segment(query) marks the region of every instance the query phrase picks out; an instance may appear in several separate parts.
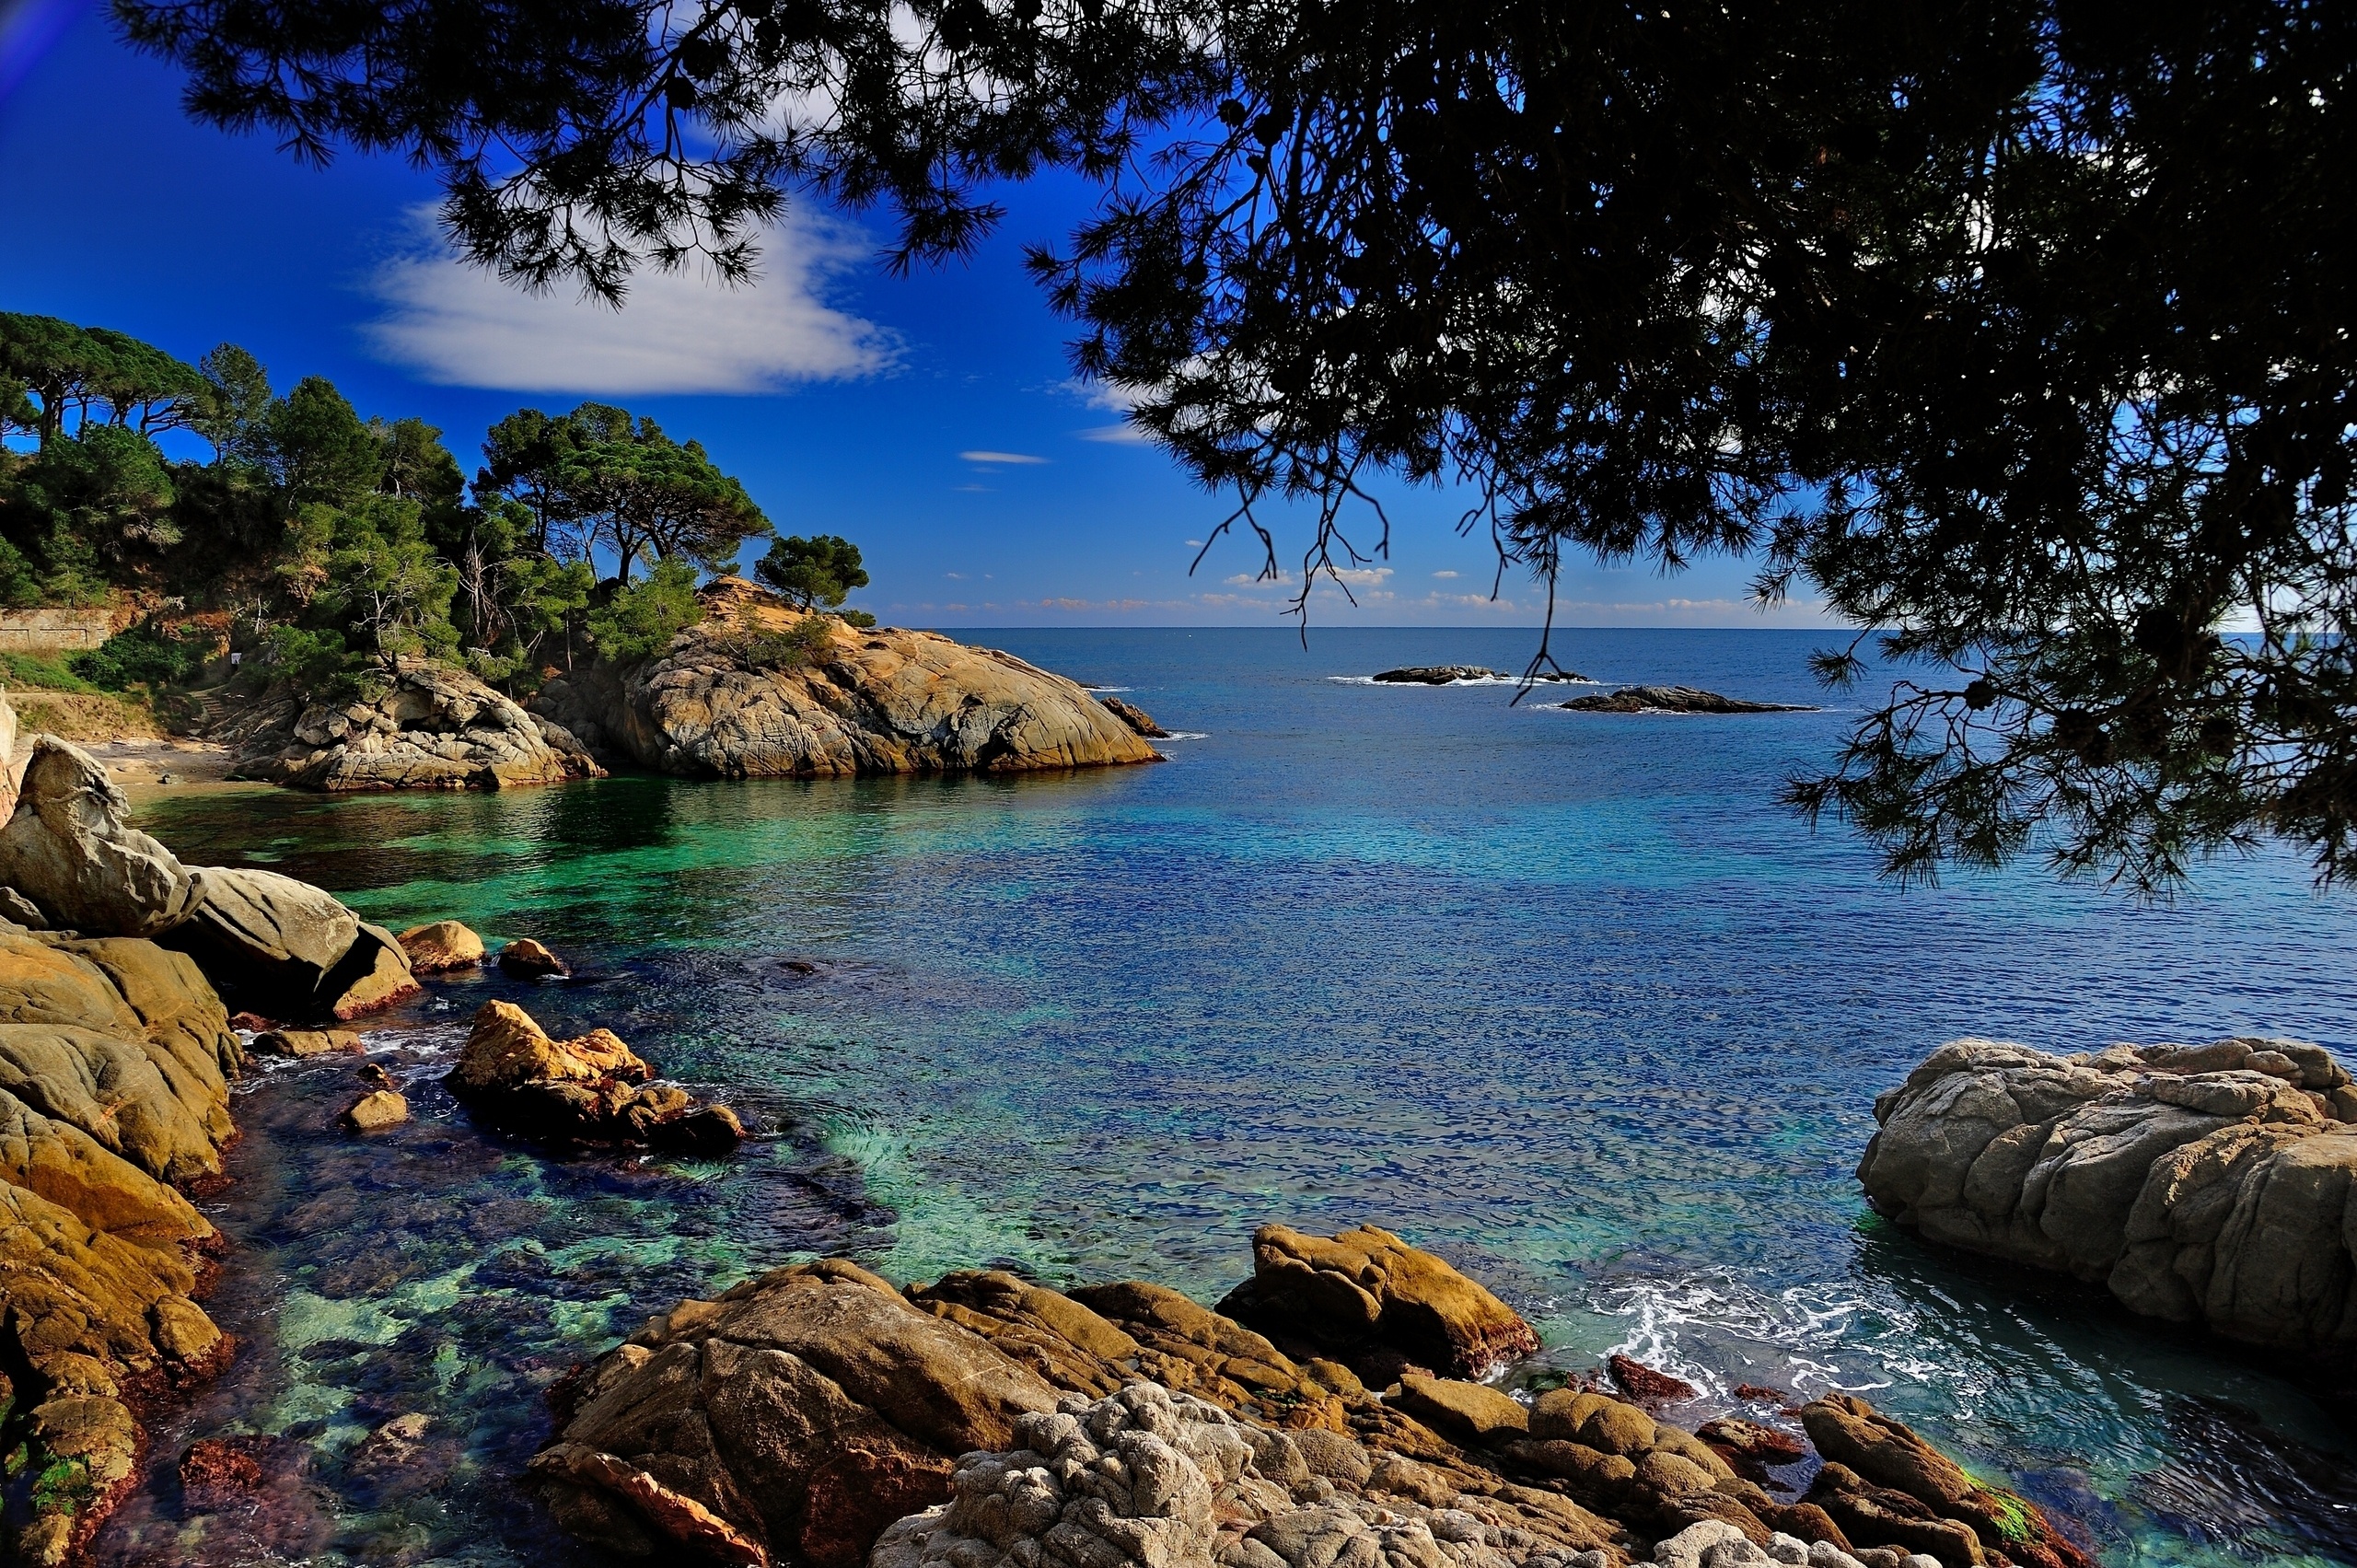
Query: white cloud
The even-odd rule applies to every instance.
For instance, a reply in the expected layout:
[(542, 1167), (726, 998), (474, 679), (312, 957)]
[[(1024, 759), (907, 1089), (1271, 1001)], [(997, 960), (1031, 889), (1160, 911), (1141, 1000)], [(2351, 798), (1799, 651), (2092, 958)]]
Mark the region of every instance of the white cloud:
[(434, 235), (429, 215), (420, 209), (416, 238), (406, 252), (380, 265), (369, 285), (386, 312), (362, 329), (379, 354), (434, 383), (509, 390), (615, 395), (769, 392), (792, 382), (850, 379), (888, 370), (898, 355), (897, 342), (888, 331), (826, 303), (827, 284), (865, 249), (852, 229), (814, 216), (791, 218), (767, 236), (756, 282), (730, 289), (692, 265), (672, 274), (642, 271), (620, 310), (558, 292), (533, 296), (503, 282), (493, 272), (463, 263)]
[[(1372, 568), (1341, 568), (1330, 573), (1331, 576), (1352, 586), (1380, 586), (1395, 574), (1390, 567)], [(1321, 569), (1317, 575), (1321, 580), (1326, 580), (1329, 575)]]
[(966, 580), (966, 574), (956, 572), (945, 572), (944, 577), (954, 580)]
[(1151, 445), (1152, 438), (1146, 432), (1127, 424), (1086, 428), (1075, 433), (1080, 439), (1098, 444)]
[(1062, 382), (1056, 389), (1073, 397), (1087, 407), (1107, 412), (1125, 413), (1141, 400), (1143, 393), (1140, 389), (1111, 382), (1085, 380), (1075, 377)]
[(983, 450), (968, 450), (958, 454), (962, 460), (977, 464), (1015, 466), (1045, 464), (1051, 460), (1043, 457), (1026, 454)]
[(1446, 580), (1457, 578), (1461, 574), (1454, 570), (1437, 570), (1431, 575), (1435, 578)]

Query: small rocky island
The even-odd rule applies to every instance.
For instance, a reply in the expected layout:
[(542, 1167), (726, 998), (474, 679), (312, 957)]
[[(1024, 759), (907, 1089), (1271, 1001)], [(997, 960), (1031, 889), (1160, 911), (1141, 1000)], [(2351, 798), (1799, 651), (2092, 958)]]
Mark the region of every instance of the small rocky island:
[(1693, 688), (1675, 685), (1643, 685), (1620, 688), (1611, 692), (1574, 698), (1559, 705), (1567, 710), (1593, 713), (1735, 714), (1819, 711), (1809, 705), (1770, 703), (1736, 699)]

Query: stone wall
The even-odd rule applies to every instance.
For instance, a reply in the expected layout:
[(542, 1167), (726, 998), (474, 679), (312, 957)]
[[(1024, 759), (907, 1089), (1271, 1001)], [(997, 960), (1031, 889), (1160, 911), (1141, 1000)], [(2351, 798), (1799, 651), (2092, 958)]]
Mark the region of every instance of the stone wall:
[(103, 607), (91, 609), (46, 608), (0, 610), (0, 652), (41, 651), (96, 648), (106, 640), (111, 628), (110, 611)]

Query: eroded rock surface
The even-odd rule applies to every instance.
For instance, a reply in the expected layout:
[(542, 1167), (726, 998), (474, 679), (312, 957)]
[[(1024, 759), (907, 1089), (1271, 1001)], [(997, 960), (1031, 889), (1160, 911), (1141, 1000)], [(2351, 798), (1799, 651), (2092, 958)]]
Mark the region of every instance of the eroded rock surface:
[(493, 789), (556, 784), (604, 773), (581, 743), (561, 726), (532, 714), (464, 670), (420, 659), (404, 659), (382, 683), (381, 692), (343, 703), (304, 704), (281, 689), (266, 692), (215, 734), (238, 750), (234, 775), (331, 793), (412, 789)]
[(2235, 1340), (2316, 1357), (2337, 1368), (2357, 1364), (2357, 1086), (2327, 1051), (2304, 1042), (2239, 1038), (2206, 1045), (2114, 1046), (2100, 1052), (2058, 1057), (2017, 1045), (1968, 1039), (1943, 1046), (1875, 1106), (1881, 1125), (1858, 1170), (1876, 1209), (1928, 1239), (2100, 1283), (2136, 1312), (2209, 1328)]
[(703, 595), (713, 618), (679, 634), (662, 655), (628, 669), (589, 666), (547, 685), (533, 708), (605, 754), (663, 772), (691, 776), (757, 777), (1054, 769), (1155, 761), (1157, 755), (1138, 734), (1077, 684), (1003, 652), (964, 645), (934, 633), (855, 628), (829, 616), (824, 644), (807, 656), (780, 653), (774, 638), (802, 618), (780, 600), (737, 579), (721, 579)]
[(395, 938), (407, 956), (413, 973), (440, 973), (480, 967), (485, 960), (486, 947), (481, 937), (462, 923), (453, 920), (442, 920), (412, 926), (397, 933)]
[(632, 1145), (684, 1152), (724, 1152), (743, 1141), (743, 1128), (727, 1107), (701, 1103), (675, 1086), (653, 1082), (655, 1070), (610, 1030), (600, 1028), (571, 1040), (554, 1040), (523, 1008), (496, 999), (479, 1009), (468, 1040), (446, 1083), (455, 1096), (490, 1121), (524, 1136), (549, 1141)]
[[(1915, 1434), (1854, 1400), (1811, 1408), (1805, 1420), (1835, 1447), (1807, 1498), (1770, 1493), (1700, 1438), (1600, 1389), (1561, 1388), (1527, 1406), (1488, 1386), (1411, 1374), (1377, 1394), (1335, 1361), (1295, 1362), (1265, 1337), (1161, 1287), (1135, 1281), (1061, 1293), (997, 1271), (967, 1271), (901, 1292), (846, 1261), (774, 1271), (710, 1301), (686, 1301), (558, 1388), (558, 1435), (531, 1466), (566, 1528), (622, 1554), (851, 1568), (874, 1546), (874, 1568), (1610, 1568), (1638, 1559), (1733, 1568), (1730, 1542), (1817, 1568), (1894, 1568), (1932, 1541), (1942, 1568), (2092, 1568), (2022, 1499), (1979, 1488)], [(1749, 1446), (1797, 1460), (1808, 1435), (1779, 1426)]]
[(216, 1176), (230, 1136), (227, 1077), (241, 1057), (223, 1005), (188, 958), (132, 938), (77, 939), (0, 923), (0, 1307), (13, 1352), (0, 1385), (0, 1449), (25, 1444), (29, 1472), (45, 1483), (11, 1493), (5, 1507), (17, 1561), (52, 1565), (68, 1560), (130, 1482), (141, 1434), (134, 1406), (141, 1399), (212, 1375), (231, 1347), (192, 1298), (200, 1280), (198, 1251), (215, 1232), (178, 1187)]
[(1253, 1276), (1220, 1303), (1221, 1312), (1276, 1338), (1305, 1340), (1348, 1362), (1378, 1346), (1390, 1348), (1416, 1366), (1454, 1377), (1479, 1377), (1539, 1349), (1537, 1333), (1499, 1298), (1439, 1259), (1376, 1226), (1364, 1226), (1326, 1239), (1271, 1224), (1255, 1232)]

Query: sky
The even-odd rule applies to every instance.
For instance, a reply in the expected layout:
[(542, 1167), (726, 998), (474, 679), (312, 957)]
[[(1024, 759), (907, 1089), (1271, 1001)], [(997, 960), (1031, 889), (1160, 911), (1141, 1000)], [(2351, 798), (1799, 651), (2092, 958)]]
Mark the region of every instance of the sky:
[[(530, 297), (451, 259), (433, 226), (434, 180), (394, 158), (340, 155), (326, 170), (299, 166), (263, 136), (231, 136), (186, 120), (172, 69), (125, 49), (91, 0), (0, 0), (0, 308), (127, 331), (191, 361), (225, 340), (253, 351), (282, 390), (307, 374), (330, 377), (366, 415), (424, 417), (472, 472), (485, 426), (522, 405), (560, 411), (590, 397), (655, 417), (674, 437), (701, 439), (720, 467), (741, 479), (781, 533), (839, 533), (860, 545), (874, 583), (853, 600), (893, 622), (962, 626), (1276, 624), (1292, 588), (1256, 583), (1258, 547), (1231, 536), (1189, 567), (1228, 508), (1124, 425), (1115, 401), (1074, 381), (1063, 346), (1072, 333), (1018, 267), (1024, 242), (1058, 239), (1089, 209), (1089, 192), (1061, 178), (1004, 191), (1008, 219), (970, 261), (894, 279), (877, 265), (877, 223), (797, 203), (767, 242), (761, 282), (731, 290), (693, 273), (642, 278), (620, 312), (559, 294)], [(1538, 624), (1544, 594), (1514, 572), (1491, 595), (1497, 564), (1486, 539), (1455, 532), (1463, 500), (1443, 489), (1392, 487), (1390, 553), (1353, 576), (1353, 605), (1323, 589), (1313, 603), (1314, 624)], [(1570, 566), (1559, 589), (1559, 625), (1817, 625), (1807, 605), (1762, 616), (1744, 599), (1750, 566), (1718, 559), (1666, 577), (1649, 566)], [(1306, 523), (1280, 520), (1280, 541), (1297, 563)]]

